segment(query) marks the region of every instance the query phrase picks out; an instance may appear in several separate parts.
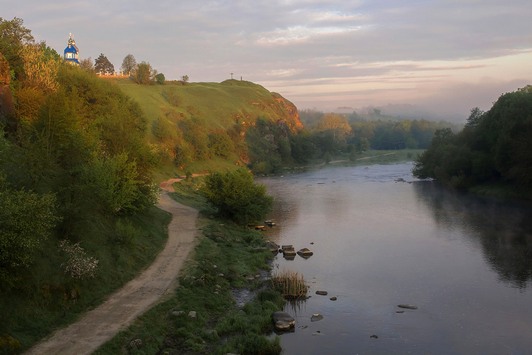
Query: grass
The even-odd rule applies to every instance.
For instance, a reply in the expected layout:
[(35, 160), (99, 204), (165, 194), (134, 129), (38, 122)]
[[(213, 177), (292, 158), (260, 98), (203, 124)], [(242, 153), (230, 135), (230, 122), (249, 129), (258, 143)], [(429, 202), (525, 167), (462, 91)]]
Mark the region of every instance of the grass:
[(272, 285), (274, 289), (281, 293), (285, 298), (293, 300), (296, 299), (306, 299), (307, 295), (308, 288), (302, 275), (296, 272), (290, 271), (284, 271), (271, 276)]
[[(104, 218), (93, 216), (86, 220), (87, 227), (81, 245), (89, 255), (99, 260), (95, 278), (83, 280), (74, 280), (66, 276), (60, 266), (64, 260), (58, 250), (57, 240), (48, 240), (42, 250), (31, 273), (26, 274), (17, 289), (8, 291), (2, 290), (0, 294), (0, 333), (5, 341), (0, 338), (0, 353), (18, 353), (32, 346), (43, 337), (49, 334), (55, 329), (65, 326), (90, 309), (99, 304), (110, 294), (133, 278), (143, 269), (152, 262), (164, 245), (167, 238), (166, 227), (170, 219), (169, 214), (154, 207), (142, 214), (129, 218), (124, 218), (116, 225), (112, 225)], [(9, 340), (11, 345), (5, 344)]]
[(181, 84), (168, 81), (165, 85), (139, 85), (128, 79), (118, 79), (114, 81), (122, 91), (139, 103), (148, 119), (150, 128), (152, 122), (158, 118), (165, 118), (175, 120), (186, 118), (198, 118), (207, 123), (208, 128), (228, 128), (238, 121), (242, 123), (255, 121), (257, 117), (264, 117), (276, 121), (281, 117), (287, 117), (286, 109), (275, 98), (268, 90), (261, 86), (252, 82), (236, 80), (227, 80), (221, 83), (213, 83), (205, 82)]
[[(265, 334), (271, 333), (273, 329), (271, 314), (275, 311), (282, 309), (284, 301), (279, 293), (269, 289), (269, 282), (260, 277), (256, 277), (261, 271), (268, 272), (272, 253), (263, 247), (265, 242), (260, 232), (224, 221), (204, 217), (200, 221), (202, 234), (193, 256), (188, 262), (179, 279), (179, 286), (171, 298), (155, 307), (142, 316), (131, 326), (99, 349), (96, 353), (101, 355), (122, 353), (141, 354), (169, 353), (176, 354), (194, 353), (205, 354), (224, 354), (228, 353), (251, 354), (278, 354), (281, 350), (278, 339), (269, 339)], [(196, 178), (175, 185), (178, 192), (174, 195), (181, 202), (185, 202), (208, 213), (208, 209), (194, 191)], [(234, 291), (245, 288), (257, 296), (239, 308), (233, 295)], [(189, 317), (190, 310), (196, 312), (196, 317)], [(135, 339), (140, 346), (135, 346)]]

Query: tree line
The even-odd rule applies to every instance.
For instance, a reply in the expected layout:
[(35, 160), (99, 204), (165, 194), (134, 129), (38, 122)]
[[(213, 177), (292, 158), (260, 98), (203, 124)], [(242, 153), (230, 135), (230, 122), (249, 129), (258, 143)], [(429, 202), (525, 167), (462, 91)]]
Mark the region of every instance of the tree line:
[(279, 172), (283, 166), (306, 164), (314, 160), (329, 161), (335, 157), (346, 157), (354, 160), (358, 154), (369, 149), (379, 150), (424, 149), (429, 146), (435, 132), (443, 127), (456, 130), (456, 126), (448, 122), (437, 122), (425, 120), (368, 120), (361, 118), (355, 113), (348, 115), (307, 110), (301, 113), (301, 120), (306, 124), (305, 129), (295, 132), (291, 131), (282, 121), (274, 122), (263, 119), (258, 119), (255, 125), (247, 130), (246, 139), (249, 152), (250, 167), (254, 172), (263, 174)]
[(466, 188), (486, 184), (500, 184), (516, 188), (529, 194), (532, 187), (532, 122), (532, 86), (529, 85), (514, 92), (504, 94), (496, 101), (490, 110), (484, 112), (477, 108), (472, 110), (465, 126), (460, 132), (456, 133), (448, 129), (443, 129), (436, 132), (430, 147), (417, 160), (414, 173), (419, 178), (433, 178), (447, 185), (458, 188)]

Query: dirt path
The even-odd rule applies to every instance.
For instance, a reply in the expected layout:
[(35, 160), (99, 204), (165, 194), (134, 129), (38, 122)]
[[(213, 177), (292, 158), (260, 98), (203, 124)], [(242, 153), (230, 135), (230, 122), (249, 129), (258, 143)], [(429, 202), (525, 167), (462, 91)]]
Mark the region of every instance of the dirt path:
[(195, 245), (197, 210), (177, 203), (168, 196), (167, 191), (173, 191), (172, 183), (180, 179), (161, 183), (162, 192), (159, 200), (158, 207), (171, 213), (173, 217), (168, 227), (169, 236), (165, 247), (150, 266), (141, 274), (109, 297), (103, 304), (87, 313), (75, 323), (63, 329), (58, 330), (49, 337), (29, 350), (26, 354), (90, 354), (120, 331), (128, 326), (139, 316), (150, 308), (165, 295), (170, 293), (177, 285), (177, 276), (185, 261)]

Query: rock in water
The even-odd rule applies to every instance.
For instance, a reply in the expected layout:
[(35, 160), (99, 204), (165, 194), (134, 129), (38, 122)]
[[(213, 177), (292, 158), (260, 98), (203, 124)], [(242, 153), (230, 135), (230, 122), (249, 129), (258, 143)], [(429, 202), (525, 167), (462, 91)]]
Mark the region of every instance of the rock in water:
[(329, 293), (328, 292), (323, 290), (320, 290), (316, 291), (316, 293), (317, 295), (321, 295), (325, 296)]
[(319, 314), (320, 313), (316, 313), (311, 316), (311, 322), (314, 322), (319, 321), (323, 319), (323, 315)]
[(398, 307), (401, 308), (415, 310), (418, 308), (417, 306), (408, 304), (399, 304)]
[(288, 331), (294, 328), (295, 326), (295, 320), (292, 316), (285, 312), (279, 311), (272, 313), (272, 319), (274, 323), (276, 330), (281, 331)]
[(313, 252), (307, 248), (302, 248), (296, 253), (299, 255), (304, 258), (308, 258), (313, 255)]

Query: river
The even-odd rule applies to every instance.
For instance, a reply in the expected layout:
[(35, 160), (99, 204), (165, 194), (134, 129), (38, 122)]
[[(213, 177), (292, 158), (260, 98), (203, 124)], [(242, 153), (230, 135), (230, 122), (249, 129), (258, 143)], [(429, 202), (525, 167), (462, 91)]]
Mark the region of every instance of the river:
[[(285, 310), (296, 318), (296, 331), (280, 335), (284, 354), (531, 354), (532, 345), (532, 206), (494, 202), (443, 189), (433, 182), (418, 181), (411, 175), (412, 163), (384, 165), (328, 167), (301, 173), (261, 179), (275, 199), (274, 211), (270, 217), (278, 224), (266, 232), (268, 237), (279, 244), (292, 244), (296, 250), (306, 247), (314, 252), (313, 257), (285, 260), (281, 254), (274, 259), (272, 272), (287, 270), (302, 273), (309, 287), (309, 297), (306, 301), (287, 303)], [(417, 309), (399, 309), (398, 304), (413, 304)], [(310, 317), (318, 312), (324, 319), (313, 322)], [(315, 295), (316, 290), (327, 290), (328, 296)]]

